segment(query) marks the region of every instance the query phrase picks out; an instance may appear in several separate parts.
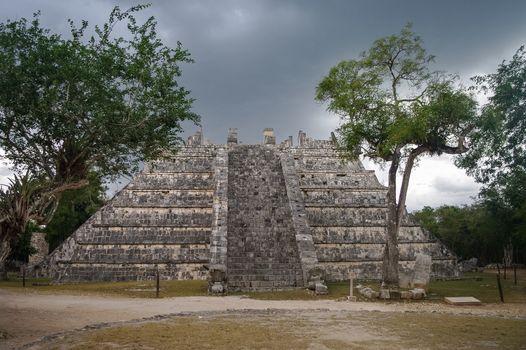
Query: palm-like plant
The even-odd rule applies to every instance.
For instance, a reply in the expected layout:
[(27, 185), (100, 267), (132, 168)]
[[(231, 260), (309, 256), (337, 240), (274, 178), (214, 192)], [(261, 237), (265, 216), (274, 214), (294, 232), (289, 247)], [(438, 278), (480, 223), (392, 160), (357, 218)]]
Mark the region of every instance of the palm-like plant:
[(37, 223), (45, 222), (48, 217), (52, 214), (56, 202), (55, 197), (46, 192), (45, 180), (29, 173), (21, 176), (16, 175), (10, 180), (9, 184), (0, 186), (0, 270), (3, 270), (3, 277), (6, 277), (5, 261), (11, 252), (12, 245), (25, 231), (28, 223), (31, 219)]

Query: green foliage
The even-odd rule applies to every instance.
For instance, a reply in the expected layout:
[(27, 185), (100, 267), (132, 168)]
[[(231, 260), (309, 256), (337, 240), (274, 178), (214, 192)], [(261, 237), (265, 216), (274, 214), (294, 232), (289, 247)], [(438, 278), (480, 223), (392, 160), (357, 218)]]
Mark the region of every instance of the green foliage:
[[(148, 5), (139, 5), (122, 12), (118, 6), (114, 8), (106, 24), (94, 27), (94, 35), (85, 37), (88, 22), (82, 21), (79, 28), (70, 20), (71, 38), (64, 38), (41, 26), (37, 12), (31, 22), (24, 18), (0, 24), (0, 146), (4, 157), (12, 163), (16, 172), (34, 174), (39, 180), (39, 199), (19, 212), (22, 216), (10, 221), (0, 210), (1, 238), (8, 235), (10, 239), (0, 241), (0, 263), (8, 253), (10, 242), (21, 235), (29, 218), (39, 217), (35, 220), (41, 224), (48, 223), (51, 216), (42, 215), (51, 207), (55, 209), (64, 191), (86, 187), (90, 172), (95, 171), (102, 177), (113, 177), (134, 172), (142, 161), (161, 157), (166, 152), (174, 151), (180, 143), (181, 121), (198, 122), (199, 117), (190, 110), (193, 100), (186, 89), (178, 84), (177, 80), (181, 75), (180, 63), (192, 63), (190, 55), (179, 42), (175, 48), (166, 47), (158, 37), (155, 18), (151, 17), (141, 24), (133, 15)], [(72, 217), (57, 231), (63, 236), (83, 218), (71, 211)], [(116, 36), (113, 30), (118, 27), (127, 31), (124, 37)]]
[[(340, 151), (344, 157), (353, 159), (362, 155), (378, 162), (389, 162), (387, 205), (387, 231), (382, 273), (384, 281), (390, 285), (398, 285), (398, 233), (405, 211), (405, 204), (412, 167), (421, 154), (460, 154), (466, 151), (466, 138), (474, 127), (477, 106), (472, 96), (455, 83), (455, 78), (429, 70), (434, 57), (427, 54), (420, 38), (412, 32), (408, 24), (400, 33), (376, 40), (368, 51), (362, 53), (358, 59), (346, 60), (337, 64), (319, 84), (316, 91), (316, 100), (328, 103), (328, 110), (341, 115), (342, 121), (338, 131)], [(399, 196), (397, 200), (397, 171), (405, 162)]]
[(18, 240), (15, 241), (12, 247), (11, 255), (9, 256), (8, 260), (13, 260), (27, 262), (30, 255), (36, 252), (35, 248), (31, 247), (31, 240), (33, 232), (37, 232), (39, 226), (34, 223), (30, 221), (27, 225), (25, 231), (21, 235)]
[(10, 180), (9, 185), (0, 186), (0, 263), (3, 263), (7, 257), (11, 254), (12, 247), (24, 234), (28, 234), (30, 240), (30, 234), (26, 231), (31, 231), (31, 227), (28, 228), (28, 224), (32, 221), (38, 222), (51, 215), (53, 208), (53, 204), (45, 194), (45, 189), (44, 180), (29, 174), (23, 176), (16, 175)]
[(499, 65), (496, 73), (473, 78), (481, 90), (489, 94), (489, 102), (484, 108), (477, 131), (471, 137), (472, 146), (470, 152), (463, 156), (460, 165), (468, 169), (476, 178), (481, 183), (492, 185), (514, 172), (526, 173), (526, 52), (523, 45), (515, 54), (510, 62), (505, 61)]
[[(510, 224), (509, 219), (510, 214), (505, 207), (499, 206), (497, 202), (483, 201), (473, 205), (460, 207), (450, 206), (442, 206), (435, 209), (427, 207), (413, 213), (413, 215), (421, 225), (432, 233), (454, 252), (461, 259), (467, 259), (475, 257), (483, 264), (502, 262), (504, 249), (509, 239)], [(522, 252), (526, 251), (526, 241), (516, 241), (516, 261), (526, 262), (526, 255)]]
[(427, 55), (420, 38), (415, 36), (408, 24), (400, 34), (378, 39), (368, 51), (361, 54), (358, 59), (342, 61), (330, 70), (329, 74), (318, 84), (316, 95), (316, 100), (328, 103), (328, 110), (343, 116), (342, 126), (338, 129), (343, 150), (347, 156), (354, 158), (361, 154), (373, 159), (389, 161), (397, 157), (397, 153), (403, 150), (407, 153), (412, 151), (406, 147), (423, 147), (427, 153), (459, 153), (465, 136), (471, 129), (475, 113), (476, 103), (466, 91), (455, 85), (455, 79), (429, 70), (429, 65), (434, 56)]
[(50, 246), (50, 251), (56, 248), (101, 207), (104, 203), (104, 187), (101, 183), (100, 178), (93, 173), (89, 174), (89, 185), (80, 189), (67, 191), (62, 195), (54, 217), (46, 227), (46, 239)]
[(502, 222), (502, 230), (506, 230), (507, 241), (514, 246), (524, 246), (526, 242), (526, 52), (524, 46), (519, 48), (511, 61), (500, 63), (496, 73), (473, 78), (479, 88), (489, 94), (489, 102), (484, 108), (476, 130), (471, 136), (471, 147), (469, 152), (462, 156), (458, 162), (460, 166), (467, 169), (469, 173), (475, 176), (476, 180), (484, 185), (481, 194), (481, 198), (495, 215), (500, 217)]
[[(24, 18), (0, 24), (0, 129), (0, 145), (5, 153), (5, 157), (14, 163), (16, 169), (30, 169), (36, 173), (43, 173), (57, 186), (85, 179), (90, 170), (95, 170), (103, 176), (113, 176), (135, 170), (140, 161), (160, 157), (164, 151), (172, 150), (180, 143), (181, 122), (187, 120), (198, 122), (198, 116), (190, 111), (193, 100), (186, 89), (175, 80), (181, 75), (180, 63), (191, 63), (190, 55), (179, 43), (175, 49), (165, 46), (157, 36), (156, 22), (153, 16), (140, 25), (133, 14), (147, 7), (140, 4), (123, 12), (116, 6), (103, 27), (95, 26), (95, 35), (85, 38), (88, 23), (84, 20), (78, 29), (70, 20), (71, 38), (64, 38), (41, 27), (38, 12), (30, 22)], [(114, 27), (126, 25), (128, 32), (125, 37), (114, 36)]]

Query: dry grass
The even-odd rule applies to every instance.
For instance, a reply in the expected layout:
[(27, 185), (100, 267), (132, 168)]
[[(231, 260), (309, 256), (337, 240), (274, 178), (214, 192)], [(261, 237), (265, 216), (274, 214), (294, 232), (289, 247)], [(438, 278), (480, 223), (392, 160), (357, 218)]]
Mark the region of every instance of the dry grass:
[(48, 344), (43, 348), (48, 349), (187, 349), (307, 349), (311, 348), (328, 349), (478, 349), (486, 348), (515, 349), (525, 348), (525, 341), (526, 320), (517, 320), (423, 313), (419, 314), (397, 313), (333, 313), (317, 314), (313, 313), (241, 314), (233, 314), (226, 316), (183, 317), (162, 322), (137, 324), (104, 329), (71, 335)]
[[(155, 281), (106, 282), (86, 283), (47, 285), (41, 285), (41, 284), (49, 283), (49, 280), (43, 279), (31, 279), (26, 282), (26, 286), (25, 290), (56, 294), (89, 295), (101, 295), (120, 296), (136, 298), (156, 298)], [(183, 281), (161, 281), (160, 292), (159, 297), (171, 297), (200, 296), (207, 295), (207, 282), (199, 280), (185, 280)], [(12, 278), (7, 281), (0, 281), (0, 288), (9, 288), (12, 290), (24, 290), (19, 279)], [(36, 283), (40, 285), (32, 285)]]
[[(49, 280), (41, 279), (28, 279), (25, 290), (52, 293), (59, 293), (79, 295), (108, 295), (129, 297), (152, 298), (156, 297), (154, 281), (114, 282), (68, 284), (41, 286), (36, 286), (32, 283), (45, 283)], [(491, 272), (466, 274), (465, 278), (459, 280), (437, 281), (432, 281), (428, 295), (428, 300), (442, 302), (445, 296), (472, 296), (479, 299), (485, 303), (500, 303), (495, 274)], [(303, 289), (274, 292), (263, 292), (231, 293), (231, 295), (246, 295), (250, 298), (264, 300), (306, 300), (337, 299), (345, 297), (349, 294), (349, 282), (328, 283), (329, 295), (316, 295)], [(187, 280), (185, 281), (161, 281), (160, 297), (202, 296), (207, 295), (207, 282), (198, 280)], [(508, 270), (508, 279), (502, 281), (505, 303), (526, 303), (526, 270), (520, 270), (518, 276), (518, 284), (514, 285), (512, 275)], [(0, 281), (0, 288), (8, 288), (23, 291), (20, 280), (12, 277), (9, 281)], [(378, 290), (380, 284), (375, 281), (358, 281), (354, 284), (360, 283)], [(367, 300), (359, 295), (357, 300)]]
[(391, 313), (381, 321), (381, 327), (386, 334), (400, 337), (405, 348), (412, 348), (419, 349), (423, 348), (438, 349), (480, 349), (487, 348), (510, 349), (526, 349), (526, 320), (518, 320), (498, 318), (432, 314), (427, 313), (419, 314), (401, 314)]

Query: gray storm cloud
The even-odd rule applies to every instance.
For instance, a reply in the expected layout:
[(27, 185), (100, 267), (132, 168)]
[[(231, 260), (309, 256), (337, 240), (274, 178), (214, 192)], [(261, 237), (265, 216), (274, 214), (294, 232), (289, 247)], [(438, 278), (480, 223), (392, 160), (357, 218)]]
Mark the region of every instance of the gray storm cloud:
[[(292, 1), (195, 0), (191, 1), (152, 1), (152, 6), (142, 13), (139, 17), (155, 16), (159, 24), (159, 33), (167, 43), (173, 46), (180, 40), (196, 60), (194, 64), (184, 65), (181, 83), (192, 91), (192, 96), (196, 98), (195, 111), (202, 116), (202, 124), (206, 136), (214, 142), (225, 142), (228, 127), (239, 128), (239, 139), (244, 143), (261, 142), (263, 128), (274, 127), (278, 141), (292, 134), (295, 138), (300, 128), (315, 138), (328, 138), (329, 134), (338, 125), (338, 117), (329, 114), (323, 106), (313, 101), (316, 85), (332, 66), (343, 59), (355, 57), (379, 37), (396, 33), (408, 22), (413, 22), (413, 28), (423, 39), (427, 50), (436, 56), (436, 68), (460, 75), (467, 84), (471, 75), (493, 72), (502, 60), (509, 59), (526, 38), (526, 1), (419, 1), (320, 1), (298, 0)], [(68, 35), (67, 17), (77, 21), (88, 19), (91, 25), (104, 22), (113, 6), (129, 7), (137, 2), (90, 0), (52, 1), (3, 1), (0, 21), (28, 17), (36, 10), (41, 10), (42, 23), (54, 31)], [(196, 127), (187, 125), (187, 134), (196, 131)]]

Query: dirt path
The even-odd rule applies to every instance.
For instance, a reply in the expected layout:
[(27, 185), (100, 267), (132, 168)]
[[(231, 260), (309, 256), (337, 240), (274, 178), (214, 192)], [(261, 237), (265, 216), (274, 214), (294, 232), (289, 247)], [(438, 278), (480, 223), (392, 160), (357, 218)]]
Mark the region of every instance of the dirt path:
[(354, 312), (365, 311), (398, 312), (428, 312), (454, 314), (466, 314), (482, 316), (496, 316), (510, 318), (526, 318), (526, 304), (485, 305), (478, 307), (455, 307), (441, 304), (419, 303), (355, 303), (339, 301), (268, 301), (229, 296), (225, 297), (190, 297), (155, 299), (144, 299), (112, 297), (42, 294), (33, 292), (15, 292), (0, 288), (0, 331), (7, 333), (7, 339), (0, 339), (0, 349), (12, 349), (50, 334), (82, 328), (88, 325), (101, 323), (126, 321), (159, 315), (187, 312), (227, 311), (236, 310), (263, 310), (268, 309), (291, 310), (321, 310)]

